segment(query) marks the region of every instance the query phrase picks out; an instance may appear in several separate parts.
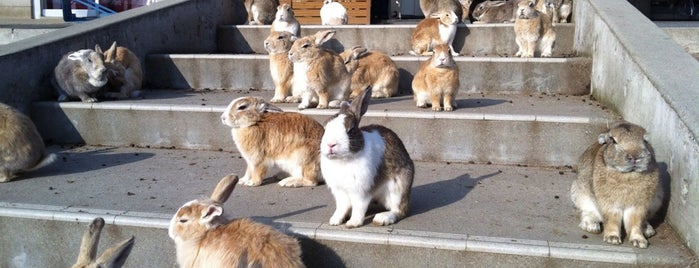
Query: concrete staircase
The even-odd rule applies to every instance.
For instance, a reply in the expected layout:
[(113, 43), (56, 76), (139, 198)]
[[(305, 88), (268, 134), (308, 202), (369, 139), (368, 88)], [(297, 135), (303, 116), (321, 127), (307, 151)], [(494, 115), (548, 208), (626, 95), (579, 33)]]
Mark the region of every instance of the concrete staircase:
[[(451, 113), (417, 109), (410, 95), (410, 80), (425, 57), (407, 56), (409, 36), (414, 25), (337, 26), (336, 42), (329, 44), (332, 49), (361, 45), (389, 53), (402, 70), (399, 97), (372, 101), (362, 124), (378, 123), (394, 129), (403, 140), (417, 167), (409, 217), (394, 225), (384, 227), (366, 226), (352, 230), (326, 225), (335, 204), (326, 186), (286, 189), (277, 186), (272, 173), (267, 184), (254, 188), (238, 187), (225, 207), (232, 217), (252, 217), (301, 238), (305, 263), (310, 267), (531, 267), (554, 266), (579, 267), (615, 267), (639, 265), (657, 267), (695, 265), (693, 256), (669, 225), (658, 220), (658, 234), (650, 240), (649, 249), (636, 249), (627, 243), (616, 247), (603, 242), (601, 235), (587, 234), (578, 228), (577, 215), (567, 194), (578, 157), (617, 116), (588, 97), (591, 59), (577, 57), (572, 49), (574, 24), (557, 24), (558, 38), (553, 59), (522, 59), (510, 57), (516, 50), (512, 25), (461, 25), (455, 45), (462, 55), (455, 60), (459, 63), (461, 84), (457, 110)], [(103, 240), (105, 245), (132, 234), (138, 239), (127, 265), (131, 267), (174, 267), (174, 247), (166, 232), (169, 217), (186, 201), (208, 195), (220, 177), (232, 172), (244, 174), (245, 162), (236, 151), (227, 128), (220, 123), (220, 114), (228, 103), (239, 96), (253, 95), (272, 98), (272, 84), (262, 42), (269, 30), (265, 26), (219, 26), (218, 46), (220, 54), (154, 54), (145, 58), (149, 89), (142, 99), (88, 103), (35, 102), (32, 118), (61, 160), (47, 168), (28, 174), (33, 179), (21, 180), (0, 187), (0, 226), (0, 243), (32, 237), (31, 242), (0, 251), (0, 259), (15, 260), (27, 267), (69, 266), (77, 252), (81, 230), (94, 216), (104, 216), (108, 223)], [(311, 109), (301, 111), (322, 122), (336, 111)], [(303, 25), (303, 35), (329, 27)], [(279, 107), (296, 112), (295, 105), (283, 104)], [(62, 241), (60, 250), (45, 241)]]

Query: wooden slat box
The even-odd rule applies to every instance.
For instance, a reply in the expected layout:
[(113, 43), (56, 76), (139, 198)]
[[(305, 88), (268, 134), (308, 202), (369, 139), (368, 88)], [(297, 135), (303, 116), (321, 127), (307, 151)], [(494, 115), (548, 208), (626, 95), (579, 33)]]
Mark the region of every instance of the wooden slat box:
[[(294, 9), (295, 16), (301, 24), (321, 24), (320, 13), (320, 9), (323, 5), (323, 0), (283, 0), (279, 3), (287, 3), (291, 4), (293, 11)], [(371, 0), (338, 0), (348, 11), (348, 24), (370, 24)]]

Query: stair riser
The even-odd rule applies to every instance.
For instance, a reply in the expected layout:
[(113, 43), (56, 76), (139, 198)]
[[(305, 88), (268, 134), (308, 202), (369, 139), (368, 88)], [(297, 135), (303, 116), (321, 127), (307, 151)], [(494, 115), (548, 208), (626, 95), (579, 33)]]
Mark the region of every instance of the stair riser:
[[(530, 120), (506, 119), (490, 120), (476, 119), (444, 119), (367, 115), (362, 121), (363, 125), (375, 123), (384, 125), (397, 132), (414, 160), (423, 161), (445, 161), (532, 165), (537, 166), (575, 165), (580, 153), (596, 139), (596, 135), (604, 131), (605, 123), (553, 123)], [(80, 109), (58, 107), (56, 103), (43, 102), (35, 104), (33, 117), (44, 138), (54, 143), (84, 143), (92, 145), (127, 146), (149, 146), (153, 148), (166, 147), (232, 151), (236, 150), (228, 128), (221, 123), (220, 118), (223, 107), (216, 107), (207, 112), (150, 110)], [(329, 118), (329, 114), (311, 115), (321, 123)]]
[[(411, 50), (410, 41), (415, 25), (395, 25), (349, 26), (333, 27), (314, 25), (302, 25), (301, 35), (304, 36), (313, 34), (320, 30), (336, 29), (335, 40), (323, 45), (338, 52), (356, 46), (363, 46), (373, 50), (378, 50), (391, 55), (405, 55)], [(513, 24), (487, 24), (479, 25), (459, 25), (453, 46), (461, 55), (470, 56), (497, 56), (514, 55), (517, 49)], [(269, 26), (219, 26), (217, 41), (219, 51), (225, 53), (247, 53), (268, 54), (262, 44), (269, 34)], [(574, 55), (573, 46), (574, 24), (559, 24), (554, 27), (557, 35), (553, 56)]]
[[(482, 58), (456, 58), (459, 68), (460, 90), (467, 92), (526, 93), (540, 92), (569, 95), (581, 95), (589, 93), (591, 59), (584, 58), (550, 59)], [(243, 89), (252, 88), (273, 90), (274, 87), (269, 68), (269, 60), (266, 55), (250, 56), (215, 55), (159, 55), (149, 55), (146, 62), (148, 85), (153, 88), (171, 89), (221, 89)], [(400, 91), (404, 93), (412, 92), (411, 87), (413, 77), (427, 57), (419, 57), (402, 56), (393, 58), (400, 70)]]

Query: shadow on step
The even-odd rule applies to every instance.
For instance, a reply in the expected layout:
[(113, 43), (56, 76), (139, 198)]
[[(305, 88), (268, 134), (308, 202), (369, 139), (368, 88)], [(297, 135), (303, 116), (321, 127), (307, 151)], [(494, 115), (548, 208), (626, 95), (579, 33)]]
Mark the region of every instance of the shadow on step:
[(413, 187), (411, 195), (411, 202), (409, 215), (414, 216), (452, 204), (461, 200), (482, 181), (500, 174), (500, 172), (494, 172), (473, 179), (469, 174), (464, 174), (455, 178), (424, 185)]
[(154, 153), (113, 153), (111, 148), (104, 148), (104, 149), (80, 152), (80, 149), (69, 148), (73, 146), (60, 146), (72, 152), (52, 152), (57, 154), (58, 158), (54, 163), (46, 167), (30, 173), (25, 177), (39, 177), (81, 173), (113, 167), (132, 163), (144, 160), (153, 157)]

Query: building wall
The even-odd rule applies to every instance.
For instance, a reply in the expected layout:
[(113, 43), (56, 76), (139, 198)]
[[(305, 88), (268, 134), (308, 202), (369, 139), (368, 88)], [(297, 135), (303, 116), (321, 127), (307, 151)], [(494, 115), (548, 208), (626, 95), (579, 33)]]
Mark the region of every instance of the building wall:
[(32, 0), (2, 0), (0, 3), (0, 18), (21, 19), (30, 19), (32, 16)]

